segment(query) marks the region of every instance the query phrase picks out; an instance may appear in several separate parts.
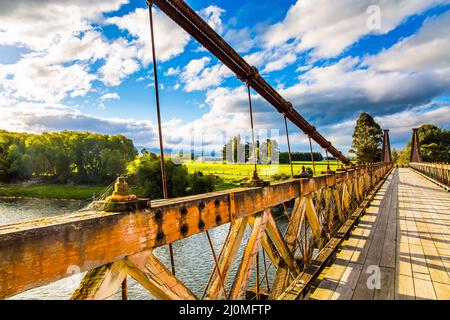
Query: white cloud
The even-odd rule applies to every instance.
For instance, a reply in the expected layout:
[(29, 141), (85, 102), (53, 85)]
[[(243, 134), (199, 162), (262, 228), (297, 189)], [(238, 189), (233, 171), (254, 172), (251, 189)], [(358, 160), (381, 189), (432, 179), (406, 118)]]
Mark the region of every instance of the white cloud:
[[(298, 0), (289, 10), (284, 20), (270, 27), (263, 37), (266, 47), (275, 47), (283, 44), (293, 39), (297, 45), (297, 50), (302, 52), (314, 48), (312, 55), (321, 58), (333, 57), (338, 55), (351, 45), (364, 36), (370, 34), (385, 34), (392, 30), (410, 16), (420, 13), (433, 6), (450, 2), (446, 0), (399, 0), (395, 1), (387, 0), (379, 0), (375, 2), (368, 0), (342, 0), (338, 1), (320, 0)], [(367, 8), (372, 5), (378, 5), (381, 10), (381, 28), (377, 30), (370, 30), (367, 26), (368, 17)]]
[(225, 10), (215, 5), (211, 5), (201, 10), (200, 11), (199, 13), (201, 17), (206, 20), (210, 27), (214, 29), (218, 34), (222, 33), (223, 29), (223, 24), (221, 19), (221, 15), (225, 12)]
[(178, 66), (177, 68), (169, 67), (169, 69), (163, 74), (166, 76), (175, 76), (179, 74), (180, 73), (180, 69)]
[(109, 47), (109, 52), (105, 63), (99, 70), (101, 77), (100, 79), (108, 86), (118, 86), (124, 78), (138, 70), (140, 66), (136, 58), (137, 54), (137, 48), (128, 44), (126, 40), (122, 38), (119, 38), (112, 43)]
[(184, 84), (184, 90), (188, 92), (199, 90), (204, 90), (210, 87), (220, 85), (225, 78), (234, 74), (224, 65), (220, 63), (218, 63), (210, 67), (205, 67), (210, 63), (211, 59), (208, 57), (201, 57), (203, 58), (195, 59), (191, 60), (183, 69), (180, 75), (180, 79)]
[(393, 71), (420, 72), (433, 70), (439, 72), (446, 68), (450, 68), (450, 11), (440, 16), (429, 18), (425, 21), (423, 27), (414, 35), (402, 40), (392, 47), (375, 56), (368, 57), (365, 62), (369, 65), (381, 71)]
[(328, 66), (313, 68), (300, 77), (300, 82), (281, 91), (281, 92), (301, 113), (307, 117), (313, 118), (315, 122), (324, 124), (341, 120), (352, 116), (361, 111), (369, 111), (376, 115), (396, 113), (407, 108), (427, 103), (435, 97), (449, 92), (450, 84), (450, 73), (446, 80), (440, 77), (435, 77), (431, 74), (425, 72), (417, 73), (387, 72), (379, 72), (375, 70), (358, 68), (359, 58), (345, 58), (336, 63)]
[(40, 1), (26, 0), (19, 0), (15, 1), (0, 1), (0, 44), (13, 45), (19, 44), (34, 50), (42, 50), (47, 48), (63, 39), (68, 39), (82, 31), (92, 30), (91, 23), (101, 21), (103, 12), (111, 12), (119, 9), (121, 5), (128, 2), (128, 0), (100, 0), (95, 2), (94, 6), (90, 0), (44, 0)]
[(16, 98), (24, 98), (33, 101), (43, 101), (51, 103), (55, 103), (59, 102), (68, 96), (73, 97), (82, 96), (91, 90), (92, 82), (97, 77), (88, 73), (88, 66), (81, 64), (73, 64), (66, 67), (59, 65), (48, 65), (45, 60), (38, 58), (25, 58), (13, 65), (0, 65), (0, 83), (4, 88), (4, 94)]
[(100, 59), (103, 59), (107, 57), (110, 51), (108, 42), (104, 38), (99, 31), (94, 30), (90, 30), (82, 34), (74, 34), (73, 36), (55, 41), (54, 44), (43, 50), (35, 52), (34, 54), (41, 56), (50, 64), (59, 64), (74, 61), (90, 61), (94, 62)]
[[(449, 128), (450, 122), (450, 105), (446, 104), (432, 103), (387, 115), (375, 117), (375, 121), (378, 122), (383, 129), (389, 129), (391, 148), (395, 147), (402, 149), (405, 147), (406, 143), (412, 136), (412, 128), (417, 128), (424, 124), (434, 124), (442, 128)], [(319, 127), (326, 135), (328, 139), (334, 142), (340, 150), (347, 152), (350, 149), (352, 141), (352, 135), (357, 118), (354, 118), (335, 124)]]
[(291, 64), (296, 61), (297, 57), (295, 54), (289, 53), (285, 53), (285, 54), (272, 60), (268, 62), (262, 72), (270, 72), (283, 69), (287, 66)]
[[(155, 43), (157, 59), (161, 61), (166, 61), (178, 55), (183, 52), (185, 47), (189, 41), (189, 35), (185, 32), (169, 18), (163, 13), (158, 10), (154, 9), (153, 14), (155, 33)], [(112, 24), (116, 25), (123, 30), (127, 30), (135, 39), (133, 43), (138, 50), (137, 55), (144, 64), (150, 63), (151, 59), (151, 44), (148, 9), (138, 8), (134, 11), (126, 15), (119, 17), (112, 17), (105, 20), (105, 24)]]
[(119, 94), (115, 93), (108, 93), (103, 95), (99, 98), (101, 101), (110, 100), (119, 100), (120, 98)]
[(103, 118), (87, 114), (83, 114), (73, 108), (64, 105), (40, 103), (18, 103), (10, 104), (6, 101), (0, 101), (0, 112), (2, 115), (2, 121), (0, 124), (0, 129), (5, 129), (11, 131), (37, 133), (67, 130), (84, 131), (113, 134), (122, 134), (132, 139), (138, 145), (157, 146), (157, 132), (156, 128), (150, 120), (140, 120), (121, 118)]
[(252, 49), (255, 45), (255, 40), (250, 33), (250, 29), (247, 27), (240, 29), (230, 29), (225, 32), (224, 39), (238, 52), (244, 53)]

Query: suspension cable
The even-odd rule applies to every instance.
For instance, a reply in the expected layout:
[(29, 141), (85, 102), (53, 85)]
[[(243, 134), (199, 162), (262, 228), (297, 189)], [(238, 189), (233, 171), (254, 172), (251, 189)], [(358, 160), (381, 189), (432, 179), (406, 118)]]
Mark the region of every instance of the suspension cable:
[(217, 257), (208, 231), (207, 229), (205, 232), (207, 236), (208, 241), (213, 255), (215, 266), (215, 267), (217, 270), (221, 286), (226, 300), (228, 300), (228, 297), (224, 283), (220, 269)]
[(312, 146), (311, 138), (308, 134), (309, 143), (310, 147), (310, 154), (313, 167), (313, 170), (315, 176), (316, 174), (315, 163), (313, 151)]
[(255, 141), (254, 132), (253, 113), (252, 108), (252, 104), (250, 88), (250, 84), (247, 80), (246, 85), (248, 94), (249, 110), (250, 117), (251, 131), (253, 148), (254, 172), (254, 176), (256, 172), (256, 176), (257, 174), (257, 155)]
[(285, 114), (284, 115), (285, 128), (286, 134), (287, 142), (289, 158), (290, 169), (291, 171), (291, 177), (295, 176), (294, 175), (293, 169), (292, 158), (290, 144), (289, 134), (287, 122), (287, 118)]
[(256, 254), (256, 300), (260, 300), (260, 285), (259, 281), (260, 277), (259, 262), (259, 248)]
[(121, 292), (122, 300), (128, 300), (128, 291), (127, 276), (125, 276), (124, 280), (122, 282), (122, 288)]
[[(146, 5), (147, 3), (149, 14), (150, 30), (152, 49), (153, 68), (156, 103), (157, 118), (160, 153), (161, 176), (162, 184), (163, 198), (168, 199), (167, 183), (166, 176), (166, 172), (164, 154), (163, 136), (162, 132), (161, 119), (160, 108), (159, 89), (157, 69), (156, 53), (155, 44), (154, 30), (153, 19), (153, 0), (147, 0)], [(169, 245), (169, 250), (172, 272), (175, 276), (175, 270), (173, 248), (171, 242)]]
[(263, 256), (263, 262), (264, 272), (265, 272), (264, 276), (266, 280), (266, 287), (268, 292), (270, 293), (270, 288), (268, 276), (267, 272), (267, 268), (266, 255), (264, 250), (262, 250)]
[[(221, 260), (226, 246), (229, 240), (231, 233), (231, 231), (232, 227), (230, 222), (228, 231), (222, 246), (221, 250), (219, 254), (218, 260), (220, 261)], [(202, 295), (201, 300), (203, 300), (211, 283), (213, 277), (217, 269), (216, 265), (215, 265), (208, 279), (207, 283), (205, 287)]]
[(325, 149), (327, 161), (327, 171), (328, 171), (332, 170), (330, 168), (329, 161), (329, 157), (327, 149), (326, 151)]

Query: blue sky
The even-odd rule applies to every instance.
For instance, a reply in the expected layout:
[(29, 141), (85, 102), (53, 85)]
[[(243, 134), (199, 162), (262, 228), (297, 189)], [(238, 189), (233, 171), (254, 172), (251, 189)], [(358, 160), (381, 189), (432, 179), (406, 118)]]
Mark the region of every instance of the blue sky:
[[(450, 1), (436, 0), (363, 1), (359, 0), (208, 1), (192, 0), (187, 3), (195, 10), (250, 63), (258, 68), (261, 74), (335, 145), (346, 154), (350, 148), (352, 130), (358, 114), (363, 111), (373, 114), (384, 129), (391, 129), (391, 142), (394, 147), (402, 148), (411, 135), (411, 129), (425, 123), (433, 123), (446, 128), (450, 128)], [(157, 147), (156, 118), (148, 20), (145, 1), (103, 0), (92, 3), (88, 0), (60, 1), (53, 0), (35, 1), (0, 2), (0, 109), (2, 116), (0, 128), (17, 131), (40, 132), (68, 129), (123, 134), (133, 139), (137, 146)], [(192, 135), (197, 146), (202, 141), (211, 149), (219, 149), (225, 139), (236, 133), (248, 135), (249, 122), (245, 92), (241, 82), (219, 62), (161, 12), (155, 9), (155, 34), (165, 143), (168, 148), (178, 148), (190, 145)], [(281, 149), (286, 149), (282, 117), (254, 93), (255, 124), (261, 136), (278, 129)], [(307, 150), (306, 138), (295, 127), (289, 126), (294, 151)]]

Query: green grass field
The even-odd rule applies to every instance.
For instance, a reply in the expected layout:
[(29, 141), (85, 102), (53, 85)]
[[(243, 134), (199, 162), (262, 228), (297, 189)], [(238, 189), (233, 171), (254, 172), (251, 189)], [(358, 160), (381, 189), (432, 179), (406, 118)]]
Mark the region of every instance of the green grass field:
[[(211, 174), (221, 176), (229, 176), (240, 177), (242, 178), (252, 176), (254, 166), (251, 164), (234, 164), (212, 163), (201, 163), (192, 162), (183, 164), (188, 168), (189, 173), (192, 173), (200, 171), (206, 174)], [(269, 177), (278, 174), (283, 174), (290, 175), (290, 164), (270, 165), (266, 165), (258, 164), (258, 174), (262, 177)], [(298, 174), (302, 170), (302, 166), (313, 169), (312, 162), (294, 162), (293, 166), (294, 174)], [(322, 171), (326, 171), (327, 165), (327, 161), (315, 162), (316, 175), (320, 175)], [(336, 161), (330, 161), (330, 166), (331, 170), (336, 170), (337, 166)]]
[[(200, 171), (205, 174), (209, 174), (218, 176), (223, 180), (215, 185), (215, 191), (219, 191), (228, 189), (238, 187), (243, 180), (253, 175), (254, 166), (251, 164), (240, 164), (204, 163), (188, 162), (183, 164), (188, 168), (189, 173), (199, 172)], [(290, 176), (291, 172), (289, 164), (271, 165), (264, 165), (258, 164), (258, 173), (261, 178), (265, 180), (275, 180), (274, 178), (278, 179), (280, 175)], [(294, 174), (299, 174), (302, 170), (302, 166), (313, 169), (312, 162), (294, 162), (293, 165)], [(327, 161), (315, 162), (316, 175), (320, 175), (327, 167)], [(336, 161), (330, 161), (330, 168), (334, 171), (338, 167)]]
[[(0, 197), (24, 197), (47, 198), (70, 199), (91, 199), (94, 194), (97, 196), (105, 191), (106, 186), (84, 186), (80, 185), (72, 186), (53, 184), (0, 184)], [(214, 175), (220, 177), (214, 187), (215, 191), (219, 191), (237, 187), (239, 187), (240, 183), (247, 178), (253, 176), (253, 164), (234, 164), (212, 163), (192, 163), (184, 163), (190, 173), (198, 172), (200, 171), (206, 174)], [(290, 176), (290, 166), (287, 164), (279, 165), (258, 165), (258, 175), (265, 180), (275, 180), (279, 179), (279, 175), (283, 174), (285, 179)], [(295, 175), (302, 171), (302, 166), (308, 167), (312, 169), (312, 162), (295, 162), (293, 166)], [(322, 171), (326, 171), (327, 161), (316, 162), (316, 175), (320, 175)], [(335, 171), (337, 167), (336, 161), (330, 161), (330, 168)], [(130, 185), (130, 192), (134, 191), (134, 186)]]

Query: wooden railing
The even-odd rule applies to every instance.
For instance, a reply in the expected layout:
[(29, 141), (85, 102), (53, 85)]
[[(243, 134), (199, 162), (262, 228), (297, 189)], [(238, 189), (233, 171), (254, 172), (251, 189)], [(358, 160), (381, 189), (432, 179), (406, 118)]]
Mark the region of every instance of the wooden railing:
[(408, 165), (412, 168), (418, 171), (432, 179), (443, 184), (448, 187), (450, 187), (450, 164), (432, 163), (423, 163), (425, 162), (417, 163), (413, 163), (413, 162)]
[[(90, 212), (76, 213), (4, 226), (0, 226), (0, 298), (7, 298), (26, 290), (47, 284), (71, 275), (73, 271), (82, 272), (87, 271), (79, 287), (73, 295), (72, 299), (104, 299), (112, 296), (119, 291), (128, 274), (159, 299), (242, 299), (248, 297), (249, 292), (254, 292), (257, 299), (277, 298), (307, 266), (317, 263), (316, 258), (332, 240), (354, 211), (366, 201), (368, 195), (390, 170), (390, 166), (382, 163), (367, 167), (362, 167), (343, 172), (306, 179), (295, 179), (260, 188), (243, 188), (168, 200), (152, 201), (151, 208), (132, 212)], [(229, 223), (229, 232), (220, 251), (214, 251), (215, 266), (211, 272), (203, 297), (196, 295), (167, 268), (153, 253), (153, 249), (204, 232), (209, 236), (208, 230)], [(283, 208), (289, 222), (283, 235), (270, 209), (277, 206)], [(231, 282), (230, 271), (243, 241), (245, 246), (236, 275)], [(250, 274), (255, 271), (257, 265), (257, 288), (248, 288)], [(266, 272), (270, 265), (278, 270), (269, 287)], [(261, 254), (271, 259), (266, 269), (260, 262)], [(244, 235), (247, 224), (252, 228), (247, 239)]]

